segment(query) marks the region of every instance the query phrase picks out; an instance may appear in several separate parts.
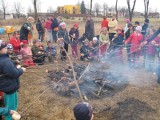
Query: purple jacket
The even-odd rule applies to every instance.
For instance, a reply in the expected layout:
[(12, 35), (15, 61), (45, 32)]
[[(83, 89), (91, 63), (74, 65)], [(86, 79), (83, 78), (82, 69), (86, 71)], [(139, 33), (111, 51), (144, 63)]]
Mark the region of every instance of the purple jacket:
[[(150, 35), (146, 37), (146, 39), (144, 40), (148, 42), (146, 46), (146, 54), (151, 55), (155, 55), (157, 53), (156, 48), (152, 43), (151, 45), (151, 40), (149, 43), (148, 40), (152, 35)], [(154, 38), (153, 40), (157, 42), (159, 39), (159, 44), (160, 42), (160, 38), (158, 37)]]

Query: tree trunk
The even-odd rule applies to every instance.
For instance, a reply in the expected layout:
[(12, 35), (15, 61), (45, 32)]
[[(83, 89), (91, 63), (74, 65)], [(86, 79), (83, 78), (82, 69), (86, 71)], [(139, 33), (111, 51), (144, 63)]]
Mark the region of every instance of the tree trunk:
[(35, 15), (34, 16), (36, 21), (37, 19), (37, 0), (34, 0), (33, 5), (34, 3), (34, 11)]
[(144, 9), (145, 7), (144, 15), (145, 19), (148, 18), (148, 14), (149, 6), (149, 0), (144, 0)]
[(136, 0), (134, 0), (133, 5), (131, 10), (130, 1), (131, 0), (127, 0), (128, 9), (130, 21), (132, 21), (134, 9), (135, 8)]
[(6, 19), (6, 15), (5, 17), (6, 13), (5, 8), (3, 12), (5, 13), (3, 13), (4, 19)]
[(91, 0), (90, 3), (90, 16), (92, 13), (92, 4), (93, 0)]
[(116, 18), (118, 22), (118, 7), (117, 9), (118, 4), (118, 0), (116, 0), (115, 11), (116, 9)]

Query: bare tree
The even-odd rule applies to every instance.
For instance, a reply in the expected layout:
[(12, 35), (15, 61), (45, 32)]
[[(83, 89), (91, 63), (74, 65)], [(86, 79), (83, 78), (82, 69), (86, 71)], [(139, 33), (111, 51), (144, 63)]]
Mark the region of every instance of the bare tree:
[(92, 14), (92, 6), (93, 0), (90, 0), (90, 14)]
[(133, 1), (133, 5), (131, 9), (130, 0), (126, 0), (127, 2), (129, 15), (130, 21), (132, 21), (133, 14), (136, 2), (136, 0)]
[(98, 16), (100, 11), (101, 6), (99, 5), (101, 4), (95, 3), (94, 7), (96, 15)]
[(37, 18), (37, 1), (39, 0), (33, 0), (34, 12), (34, 17), (36, 21)]
[(144, 0), (144, 8), (145, 6), (144, 17), (147, 18), (148, 18), (149, 4), (149, 0)]
[(20, 15), (23, 10), (22, 6), (20, 2), (15, 2), (14, 5), (14, 10), (16, 13), (16, 17), (19, 18), (20, 18)]
[(6, 0), (1, 0), (1, 4), (3, 13), (4, 19), (6, 19), (6, 16), (7, 4), (5, 1)]
[(128, 9), (124, 7), (121, 7), (119, 10), (120, 14), (121, 13), (123, 17), (128, 13)]
[(108, 7), (107, 3), (104, 3), (103, 6), (103, 15), (106, 16), (108, 11)]
[(49, 8), (47, 10), (48, 13), (53, 13), (54, 11), (53, 7), (51, 6), (49, 6)]
[(116, 18), (118, 21), (118, 0), (116, 0), (115, 8), (116, 14)]

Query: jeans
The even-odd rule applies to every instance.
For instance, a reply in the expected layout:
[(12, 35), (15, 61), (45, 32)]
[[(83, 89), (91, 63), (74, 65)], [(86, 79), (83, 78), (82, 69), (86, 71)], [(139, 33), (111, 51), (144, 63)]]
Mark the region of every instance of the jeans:
[(44, 39), (44, 33), (42, 32), (38, 32), (38, 40), (39, 38), (42, 42)]
[(154, 71), (154, 61), (155, 55), (152, 55), (146, 54), (145, 65), (145, 70), (150, 71)]
[(52, 30), (47, 30), (47, 39), (48, 41), (52, 41)]
[(52, 36), (55, 43), (57, 42), (57, 31), (52, 30)]

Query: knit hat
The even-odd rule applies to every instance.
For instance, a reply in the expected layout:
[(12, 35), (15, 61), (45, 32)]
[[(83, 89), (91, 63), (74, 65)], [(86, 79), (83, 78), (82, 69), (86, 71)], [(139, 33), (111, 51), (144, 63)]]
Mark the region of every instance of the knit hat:
[(91, 120), (93, 112), (93, 108), (92, 107), (89, 103), (85, 102), (80, 102), (82, 103), (79, 103), (75, 106), (73, 110), (75, 118), (77, 119), (75, 120)]
[(64, 24), (66, 27), (66, 23), (65, 22), (61, 22), (59, 26), (63, 26)]
[(1, 50), (7, 46), (7, 44), (2, 40), (0, 40), (0, 50)]
[(147, 17), (145, 20), (146, 23), (149, 23), (149, 19)]
[(28, 44), (28, 41), (26, 40), (22, 40), (23, 45), (24, 44)]
[(92, 39), (97, 41), (98, 40), (97, 37), (92, 37), (94, 38)]
[(89, 41), (90, 40), (86, 39), (85, 38), (84, 43), (89, 43)]
[(141, 26), (137, 26), (136, 29), (136, 31), (140, 31), (141, 33), (142, 27)]
[(73, 24), (75, 25), (72, 27), (77, 27), (78, 29), (78, 23), (77, 22)]
[(126, 19), (125, 22), (128, 23), (130, 22), (130, 19)]
[(7, 44), (7, 49), (12, 50), (13, 50), (13, 48), (12, 44)]

